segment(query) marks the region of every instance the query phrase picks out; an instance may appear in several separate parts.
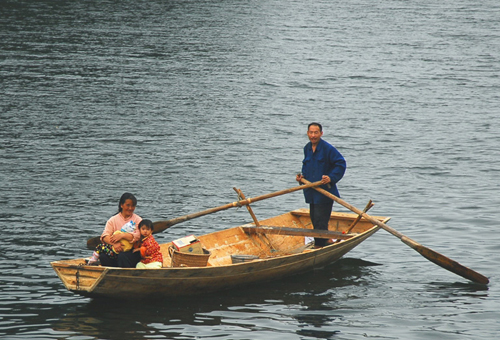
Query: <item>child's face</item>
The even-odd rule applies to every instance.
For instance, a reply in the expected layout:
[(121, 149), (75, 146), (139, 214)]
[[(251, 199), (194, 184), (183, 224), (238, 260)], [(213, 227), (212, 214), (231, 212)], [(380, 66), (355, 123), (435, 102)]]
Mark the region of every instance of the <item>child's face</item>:
[(142, 225), (140, 229), (141, 236), (144, 238), (152, 234), (152, 231), (148, 226)]

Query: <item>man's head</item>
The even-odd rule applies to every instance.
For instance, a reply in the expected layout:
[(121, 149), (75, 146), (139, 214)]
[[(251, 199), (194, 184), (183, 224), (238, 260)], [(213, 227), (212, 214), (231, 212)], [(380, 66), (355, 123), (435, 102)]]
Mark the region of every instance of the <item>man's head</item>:
[(309, 139), (313, 145), (317, 145), (319, 142), (323, 134), (322, 127), (322, 125), (318, 123), (313, 122), (308, 125), (308, 129), (307, 134)]

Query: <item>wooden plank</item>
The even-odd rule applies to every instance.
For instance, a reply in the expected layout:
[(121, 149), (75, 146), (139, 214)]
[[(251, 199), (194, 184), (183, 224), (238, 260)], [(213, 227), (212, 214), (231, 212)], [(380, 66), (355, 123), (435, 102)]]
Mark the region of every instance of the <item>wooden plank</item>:
[(58, 271), (61, 275), (70, 276), (75, 276), (77, 271), (79, 271), (80, 275), (95, 279), (96, 279), (101, 276), (104, 269), (103, 267), (97, 266), (89, 268), (89, 266), (84, 267), (80, 268), (68, 267), (59, 266), (61, 267), (57, 267), (57, 273)]
[[(349, 213), (338, 212), (332, 211), (331, 218), (331, 219), (338, 220), (350, 220), (354, 221), (358, 215), (357, 214)], [(309, 210), (304, 208), (300, 208), (302, 209), (297, 209), (290, 212), (291, 215), (299, 217), (303, 216), (306, 217), (310, 217)], [(387, 217), (381, 216), (370, 215), (370, 217), (375, 218), (379, 220), (383, 220)], [(360, 219), (362, 220), (360, 221), (371, 221), (369, 220), (364, 217)]]
[(352, 237), (358, 235), (353, 233), (345, 234), (341, 232), (333, 231), (320, 230), (299, 228), (281, 227), (275, 226), (262, 226), (258, 227), (241, 227), (245, 232), (249, 234), (278, 234), (292, 236), (303, 236), (328, 239), (334, 238), (339, 239), (348, 239)]

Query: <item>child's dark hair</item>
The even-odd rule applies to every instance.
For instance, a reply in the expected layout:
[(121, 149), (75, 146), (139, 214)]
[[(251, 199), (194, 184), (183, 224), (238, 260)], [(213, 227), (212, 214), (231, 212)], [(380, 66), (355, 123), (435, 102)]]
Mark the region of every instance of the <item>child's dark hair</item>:
[(145, 226), (149, 228), (150, 230), (154, 231), (154, 226), (152, 221), (148, 219), (144, 219), (139, 223), (138, 227), (139, 229), (143, 226)]

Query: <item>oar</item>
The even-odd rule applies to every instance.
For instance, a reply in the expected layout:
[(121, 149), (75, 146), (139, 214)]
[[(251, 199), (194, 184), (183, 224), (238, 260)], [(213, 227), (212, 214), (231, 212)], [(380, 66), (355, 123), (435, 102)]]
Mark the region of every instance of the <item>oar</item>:
[[(247, 204), (246, 207), (252, 218), (256, 226), (258, 227), (260, 226), (259, 222), (250, 205), (251, 204)], [(239, 189), (235, 187), (233, 187), (233, 190), (235, 190), (241, 200), (245, 200), (246, 198), (242, 191)]]
[[(358, 215), (357, 217), (349, 227), (345, 233), (348, 234), (357, 224), (361, 219), (362, 217), (362, 215)], [(364, 214), (365, 213), (374, 206), (374, 202), (373, 204), (371, 198), (363, 210)]]
[[(305, 185), (301, 185), (267, 194), (234, 202), (195, 213), (189, 214), (169, 220), (153, 222), (155, 233), (161, 232), (173, 225), (189, 220), (206, 215), (234, 207), (238, 207), (251, 204), (251, 203), (274, 197), (304, 189), (315, 187), (321, 185), (320, 181)], [(101, 242), (99, 237), (94, 237), (87, 240), (87, 249), (93, 249)]]
[[(472, 270), (449, 258), (431, 249), (424, 246), (393, 229), (377, 219), (370, 216), (366, 213), (360, 210), (339, 198), (327, 191), (318, 187), (313, 188), (350, 210), (360, 215), (374, 224), (377, 225), (393, 235), (399, 238), (401, 241), (415, 250), (430, 261), (456, 274), (474, 282), (485, 284), (489, 284), (489, 279), (481, 274)], [(300, 180), (307, 185), (312, 183), (304, 179)]]

